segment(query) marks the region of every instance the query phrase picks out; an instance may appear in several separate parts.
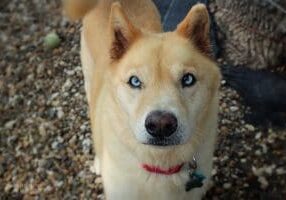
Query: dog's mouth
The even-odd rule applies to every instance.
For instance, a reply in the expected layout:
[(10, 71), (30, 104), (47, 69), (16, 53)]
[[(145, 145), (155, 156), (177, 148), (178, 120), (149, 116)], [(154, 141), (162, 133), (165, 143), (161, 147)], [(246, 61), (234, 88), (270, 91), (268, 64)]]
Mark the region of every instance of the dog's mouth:
[(181, 142), (180, 138), (174, 138), (170, 137), (172, 138), (149, 138), (146, 143), (145, 141), (143, 144), (147, 145), (160, 146), (172, 146), (181, 144)]

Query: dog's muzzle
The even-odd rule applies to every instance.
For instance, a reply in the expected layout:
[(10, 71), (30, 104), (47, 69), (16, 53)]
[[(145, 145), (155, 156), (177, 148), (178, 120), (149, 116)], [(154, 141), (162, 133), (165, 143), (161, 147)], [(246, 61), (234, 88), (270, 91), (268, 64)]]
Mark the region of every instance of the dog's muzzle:
[(174, 134), (177, 132), (178, 126), (178, 121), (176, 117), (173, 113), (165, 111), (156, 110), (148, 114), (145, 121), (145, 128), (148, 133), (151, 136), (148, 140), (146, 144), (161, 146), (163, 146), (174, 145), (179, 144), (179, 138)]

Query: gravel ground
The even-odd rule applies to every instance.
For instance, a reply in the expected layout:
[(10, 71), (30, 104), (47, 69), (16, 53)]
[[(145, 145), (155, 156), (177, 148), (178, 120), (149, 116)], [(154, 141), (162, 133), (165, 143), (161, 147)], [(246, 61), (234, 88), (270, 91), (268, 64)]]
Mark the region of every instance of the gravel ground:
[[(89, 172), (89, 166), (94, 154), (92, 148), (91, 133), (87, 113), (87, 106), (79, 57), (79, 35), (80, 23), (71, 23), (62, 17), (59, 2), (55, 0), (11, 0), (0, 3), (0, 121), (0, 199), (103, 199), (101, 178)], [(286, 130), (256, 127), (243, 121), (243, 114), (247, 109), (242, 106), (240, 97), (233, 91), (222, 84), (220, 99), (220, 115), (218, 144), (214, 159), (213, 184), (205, 199), (283, 199), (286, 194)], [(53, 50), (46, 50), (43, 46), (43, 39), (48, 33), (56, 31), (62, 40), (59, 47)]]

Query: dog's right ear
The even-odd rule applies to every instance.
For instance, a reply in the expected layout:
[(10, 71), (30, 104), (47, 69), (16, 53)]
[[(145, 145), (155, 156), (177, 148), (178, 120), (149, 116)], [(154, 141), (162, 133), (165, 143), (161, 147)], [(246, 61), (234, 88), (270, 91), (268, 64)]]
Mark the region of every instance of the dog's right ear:
[(210, 30), (210, 21), (208, 12), (206, 6), (203, 4), (199, 3), (199, 4), (194, 5), (189, 12), (182, 22), (177, 26), (177, 28), (176, 32), (180, 35), (188, 39), (193, 42), (193, 43), (201, 52), (210, 57), (212, 57), (209, 32)]
[(111, 8), (110, 25), (111, 39), (111, 43), (110, 56), (113, 61), (119, 60), (125, 54), (128, 49), (141, 33), (140, 30), (135, 27), (134, 26), (130, 21), (122, 9), (122, 8), (119, 2), (117, 2), (112, 4)]

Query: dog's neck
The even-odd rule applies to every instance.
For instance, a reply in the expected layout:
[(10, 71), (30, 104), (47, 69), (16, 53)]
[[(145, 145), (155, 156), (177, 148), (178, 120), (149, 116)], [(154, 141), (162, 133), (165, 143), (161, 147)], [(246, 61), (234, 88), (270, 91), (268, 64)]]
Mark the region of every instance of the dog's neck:
[(180, 172), (184, 164), (185, 163), (181, 163), (181, 164), (176, 165), (166, 169), (162, 168), (158, 166), (155, 166), (147, 164), (142, 164), (142, 168), (147, 171), (151, 173), (166, 175), (172, 175), (177, 173)]
[(193, 189), (194, 188), (199, 188), (203, 186), (203, 182), (206, 177), (196, 169), (198, 168), (196, 159), (193, 155), (193, 159), (188, 163), (182, 163), (171, 167), (166, 169), (161, 168), (161, 167), (149, 165), (147, 164), (142, 164), (142, 168), (148, 172), (151, 173), (163, 175), (173, 175), (179, 173), (185, 164), (189, 165), (188, 166), (189, 180), (186, 182), (185, 187), (185, 191), (187, 192)]

